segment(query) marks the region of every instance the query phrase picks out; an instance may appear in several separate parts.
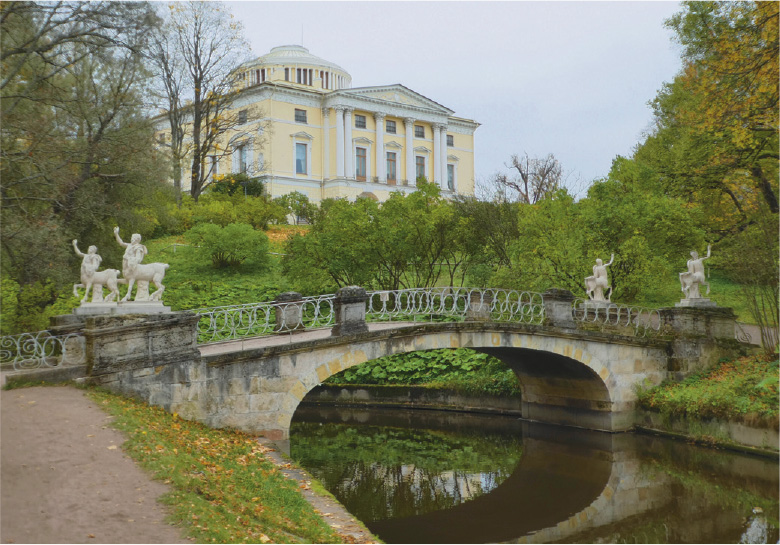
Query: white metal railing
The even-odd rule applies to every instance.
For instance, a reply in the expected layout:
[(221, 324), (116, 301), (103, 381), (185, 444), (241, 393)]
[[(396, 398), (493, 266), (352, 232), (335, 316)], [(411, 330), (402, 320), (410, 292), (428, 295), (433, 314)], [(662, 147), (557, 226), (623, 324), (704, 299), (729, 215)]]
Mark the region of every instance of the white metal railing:
[(651, 331), (656, 333), (660, 331), (662, 322), (659, 310), (633, 306), (618, 305), (613, 303), (609, 304), (602, 304), (592, 301), (578, 298), (573, 302), (572, 309), (573, 320), (584, 323), (591, 323), (603, 326), (623, 327), (632, 328), (637, 336), (646, 336)]
[(211, 343), (276, 333), (318, 328), (335, 325), (334, 302), (335, 295), (329, 294), (312, 297), (305, 297), (300, 300), (285, 302), (266, 302), (196, 309), (192, 311), (201, 317), (198, 323), (198, 344)]
[(32, 369), (60, 367), (64, 365), (77, 365), (85, 361), (84, 339), (80, 334), (74, 333), (63, 335), (53, 335), (48, 331), (43, 331), (4, 336), (0, 338), (0, 368), (12, 367), (15, 371)]
[(455, 287), (443, 287), (439, 288), (417, 288), (368, 292), (366, 316), (368, 321), (393, 321), (397, 320), (416, 321), (431, 321), (450, 318), (461, 319), (484, 319), (497, 322), (513, 322), (542, 324), (545, 314), (542, 295), (538, 293), (514, 290)]

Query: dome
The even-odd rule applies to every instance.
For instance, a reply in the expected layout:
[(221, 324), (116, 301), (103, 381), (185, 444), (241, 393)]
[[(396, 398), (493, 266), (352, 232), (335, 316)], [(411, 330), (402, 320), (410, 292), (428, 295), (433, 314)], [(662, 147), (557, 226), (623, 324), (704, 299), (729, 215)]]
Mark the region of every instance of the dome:
[(261, 56), (247, 64), (254, 66), (263, 65), (306, 65), (329, 69), (340, 72), (344, 74), (348, 74), (348, 72), (336, 64), (311, 54), (306, 47), (298, 45), (285, 45), (272, 48), (268, 54)]

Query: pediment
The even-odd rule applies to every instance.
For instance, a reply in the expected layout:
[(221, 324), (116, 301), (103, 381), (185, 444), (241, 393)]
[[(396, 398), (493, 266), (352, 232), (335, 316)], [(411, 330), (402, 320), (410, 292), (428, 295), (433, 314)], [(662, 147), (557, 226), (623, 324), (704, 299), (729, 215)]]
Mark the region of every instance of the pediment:
[(301, 131), (290, 135), (293, 138), (302, 139), (313, 140), (313, 136), (303, 131)]
[(390, 103), (396, 105), (408, 106), (416, 108), (422, 108), (432, 110), (439, 113), (447, 115), (451, 115), (454, 111), (400, 84), (395, 85), (385, 86), (355, 88), (341, 91), (342, 94), (358, 97), (363, 97)]

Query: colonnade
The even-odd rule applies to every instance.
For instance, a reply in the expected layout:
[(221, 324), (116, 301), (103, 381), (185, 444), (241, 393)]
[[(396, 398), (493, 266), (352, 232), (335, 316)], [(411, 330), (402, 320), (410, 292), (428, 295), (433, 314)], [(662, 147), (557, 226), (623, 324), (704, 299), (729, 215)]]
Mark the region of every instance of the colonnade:
[[(416, 185), (416, 156), (425, 156), (425, 177), (442, 187), (447, 187), (447, 125), (432, 123), (433, 137), (433, 150), (430, 158), (427, 148), (419, 153), (415, 153), (414, 138), (414, 125), (417, 120), (407, 116), (404, 121), (405, 140), (404, 144), (405, 176), (402, 176), (401, 168), (397, 168), (396, 176), (397, 180), (406, 179), (410, 185)], [(352, 179), (356, 178), (355, 147), (353, 140), (353, 108), (345, 106), (335, 106), (336, 118), (336, 177)], [(372, 158), (376, 167), (376, 175), (380, 183), (387, 183), (387, 162), (385, 146), (385, 127), (386, 113), (374, 112), (374, 118), (376, 127)], [(330, 171), (330, 106), (323, 109), (324, 149), (324, 166), (326, 177)], [(367, 167), (366, 177), (370, 181), (371, 173)], [(398, 157), (396, 163), (400, 166), (402, 157)], [(431, 166), (429, 162), (433, 162), (433, 173), (431, 178)]]

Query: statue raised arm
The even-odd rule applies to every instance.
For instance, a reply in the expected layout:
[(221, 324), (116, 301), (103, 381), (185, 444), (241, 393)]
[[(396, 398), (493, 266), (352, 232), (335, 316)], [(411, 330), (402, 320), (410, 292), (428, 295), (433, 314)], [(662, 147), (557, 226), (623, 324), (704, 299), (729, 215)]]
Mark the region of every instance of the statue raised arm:
[(701, 298), (700, 289), (700, 285), (704, 284), (707, 288), (706, 294), (709, 294), (710, 286), (706, 281), (705, 273), (703, 265), (703, 261), (711, 257), (711, 245), (708, 245), (706, 257), (700, 257), (696, 251), (691, 252), (691, 258), (687, 262), (687, 271), (679, 274), (682, 289), (686, 299), (697, 299)]
[[(125, 248), (123, 259), (123, 269), (122, 273), (128, 285), (128, 291), (122, 301), (128, 301), (131, 296), (134, 284), (139, 281), (139, 286), (143, 285), (144, 290), (137, 289), (135, 301), (149, 300), (156, 301), (160, 299), (165, 288), (161, 283), (169, 264), (157, 263), (145, 264), (141, 263), (148, 252), (147, 248), (141, 242), (141, 235), (136, 233), (132, 235), (130, 243), (125, 243), (119, 235), (119, 227), (115, 227), (114, 232), (117, 242)], [(152, 294), (148, 295), (148, 282), (153, 282), (158, 289)]]
[(585, 278), (585, 282), (586, 292), (589, 298), (594, 301), (610, 302), (612, 290), (608, 283), (607, 267), (611, 265), (614, 261), (614, 252), (608, 264), (603, 264), (602, 259), (596, 259), (596, 264), (593, 268), (593, 275)]

